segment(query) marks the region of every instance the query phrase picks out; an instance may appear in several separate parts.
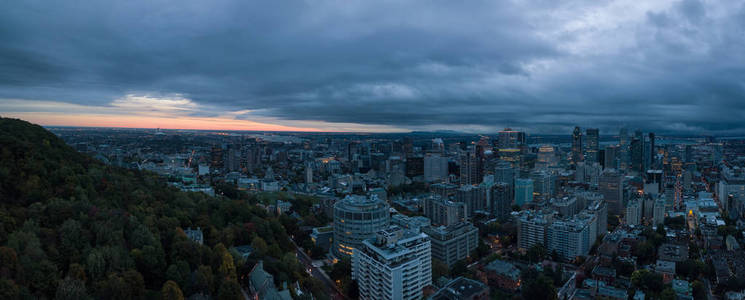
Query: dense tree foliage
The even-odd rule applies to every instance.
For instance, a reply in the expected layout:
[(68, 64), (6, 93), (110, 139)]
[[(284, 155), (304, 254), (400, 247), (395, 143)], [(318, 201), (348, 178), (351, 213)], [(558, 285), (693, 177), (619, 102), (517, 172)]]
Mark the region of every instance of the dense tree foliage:
[[(75, 151), (54, 135), (40, 127), (18, 120), (0, 118), (0, 271), (0, 298), (50, 298), (73, 299), (99, 298), (114, 299), (139, 299), (161, 295), (174, 298), (199, 294), (225, 299), (240, 295), (240, 283), (257, 259), (266, 259), (266, 267), (274, 274), (278, 285), (283, 281), (300, 281), (305, 286), (311, 281), (293, 255), (295, 249), (281, 219), (273, 216), (254, 204), (258, 201), (255, 195), (236, 193), (229, 197), (210, 197), (201, 193), (185, 193), (167, 185), (164, 179), (150, 173), (108, 166)], [(258, 251), (246, 261), (228, 250), (237, 245), (253, 245)], [(185, 235), (182, 228), (199, 227), (204, 231), (204, 245), (193, 242)], [(234, 193), (227, 187), (221, 187), (225, 192)]]

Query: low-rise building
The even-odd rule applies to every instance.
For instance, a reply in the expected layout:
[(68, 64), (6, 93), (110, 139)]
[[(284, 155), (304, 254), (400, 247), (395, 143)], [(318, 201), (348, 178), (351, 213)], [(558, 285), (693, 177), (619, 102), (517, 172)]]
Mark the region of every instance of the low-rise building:
[(449, 282), (436, 293), (429, 298), (431, 300), (484, 300), (489, 299), (489, 287), (478, 281), (462, 277), (458, 277)]
[(494, 286), (507, 291), (515, 291), (520, 285), (520, 272), (513, 264), (497, 259), (488, 264), (484, 269), (486, 271), (489, 285)]

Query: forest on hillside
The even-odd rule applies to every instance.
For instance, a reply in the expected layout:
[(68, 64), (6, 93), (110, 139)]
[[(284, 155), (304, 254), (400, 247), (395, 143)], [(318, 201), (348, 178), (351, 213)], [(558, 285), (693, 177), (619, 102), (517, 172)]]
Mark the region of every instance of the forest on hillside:
[[(169, 186), (163, 179), (154, 174), (106, 165), (72, 149), (56, 136), (43, 128), (20, 120), (0, 118), (0, 299), (226, 299), (242, 299), (240, 287), (246, 283), (246, 274), (258, 259), (264, 260), (265, 269), (275, 275), (275, 284), (299, 282), (301, 287), (318, 298), (324, 299), (321, 282), (306, 274), (294, 255), (295, 248), (288, 237), (298, 232), (297, 221), (284, 215), (277, 217), (256, 205), (257, 195), (231, 191), (231, 197), (211, 197), (201, 193), (186, 193)], [(187, 238), (182, 229), (200, 227), (204, 233), (204, 244), (200, 245)], [(245, 260), (231, 248), (239, 245), (251, 245), (256, 253)], [(307, 210), (309, 204), (305, 198), (298, 206)]]

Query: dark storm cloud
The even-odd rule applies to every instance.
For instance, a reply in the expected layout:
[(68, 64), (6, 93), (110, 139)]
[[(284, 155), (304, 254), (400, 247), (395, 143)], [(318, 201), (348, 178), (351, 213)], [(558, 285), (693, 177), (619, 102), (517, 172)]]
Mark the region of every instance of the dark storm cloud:
[(636, 11), (622, 8), (639, 6), (634, 1), (520, 2), (496, 1), (470, 1), (462, 4), (450, 1), (181, 1), (137, 1), (114, 2), (82, 1), (7, 1), (0, 4), (0, 99), (52, 100), (87, 105), (107, 106), (126, 95), (178, 95), (212, 109), (190, 115), (215, 117), (222, 111), (252, 111), (238, 118), (271, 117), (281, 119), (383, 125), (401, 128), (495, 130), (505, 125), (537, 131), (562, 132), (577, 124), (615, 131), (620, 125), (669, 132), (731, 133), (745, 131), (745, 8), (742, 4), (701, 2), (697, 0), (643, 3), (649, 7)]

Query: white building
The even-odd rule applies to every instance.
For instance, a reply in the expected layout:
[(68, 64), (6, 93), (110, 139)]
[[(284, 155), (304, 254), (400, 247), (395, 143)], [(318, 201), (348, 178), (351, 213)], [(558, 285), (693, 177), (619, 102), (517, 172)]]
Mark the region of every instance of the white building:
[(424, 176), (425, 180), (430, 182), (437, 181), (441, 181), (448, 177), (448, 161), (447, 157), (444, 157), (439, 154), (429, 154), (424, 157)]
[(518, 248), (522, 250), (527, 250), (537, 244), (545, 246), (546, 242), (546, 235), (553, 216), (551, 215), (536, 211), (528, 210), (526, 211), (521, 211), (517, 216), (517, 224)]
[(641, 224), (641, 220), (642, 212), (641, 206), (638, 200), (635, 199), (628, 202), (626, 209), (626, 214), (625, 218), (628, 225), (632, 225), (637, 226)]
[(392, 226), (387, 229), (378, 232), (376, 238), (363, 241), (362, 246), (352, 255), (352, 278), (358, 282), (360, 299), (369, 299), (373, 300), (384, 299), (406, 300), (422, 298), (422, 289), (431, 284), (431, 256), (430, 241), (426, 234), (422, 233), (417, 234), (410, 231), (406, 231), (397, 226)]
[(665, 215), (666, 209), (666, 203), (665, 198), (661, 197), (654, 201), (653, 217), (653, 224), (655, 225), (659, 225), (664, 224)]
[(572, 260), (579, 256), (586, 256), (589, 252), (591, 245), (591, 234), (592, 218), (588, 219), (582, 218), (573, 218), (571, 219), (554, 221), (548, 228), (547, 243), (547, 248), (550, 253), (556, 252), (565, 260)]

